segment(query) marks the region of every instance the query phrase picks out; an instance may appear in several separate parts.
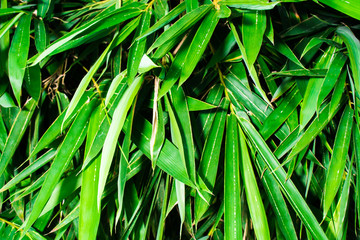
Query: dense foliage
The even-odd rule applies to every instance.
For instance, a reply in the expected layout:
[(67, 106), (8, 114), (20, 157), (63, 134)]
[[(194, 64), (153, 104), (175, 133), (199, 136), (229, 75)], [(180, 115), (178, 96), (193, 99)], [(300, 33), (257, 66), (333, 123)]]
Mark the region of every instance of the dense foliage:
[(82, 0), (41, 0), (17, 1), (1, 0), (0, 15), (0, 239), (171, 239), (344, 239), (356, 239), (360, 230), (360, 139), (359, 122), (360, 64), (360, 0), (277, 0), (186, 0), (182, 2), (162, 0), (141, 1), (117, 0), (92, 1)]

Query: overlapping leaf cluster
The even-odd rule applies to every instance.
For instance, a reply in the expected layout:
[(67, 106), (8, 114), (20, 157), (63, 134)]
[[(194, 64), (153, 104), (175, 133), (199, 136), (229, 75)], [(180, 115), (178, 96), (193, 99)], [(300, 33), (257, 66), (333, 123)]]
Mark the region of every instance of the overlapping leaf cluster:
[(255, 239), (352, 239), (358, 236), (360, 217), (360, 157), (359, 104), (360, 82), (360, 1), (321, 0), (317, 1), (291, 0), (274, 1), (260, 0), (186, 0), (181, 3), (163, 0), (139, 1), (73, 1), (51, 0), (20, 2), (1, 0), (0, 25), (0, 239), (14, 239), (104, 239)]

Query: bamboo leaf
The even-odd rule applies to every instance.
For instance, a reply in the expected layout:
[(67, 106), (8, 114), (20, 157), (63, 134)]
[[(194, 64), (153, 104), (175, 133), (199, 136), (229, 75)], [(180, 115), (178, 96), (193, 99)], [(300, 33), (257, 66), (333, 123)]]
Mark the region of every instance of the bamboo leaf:
[(98, 191), (97, 195), (98, 209), (100, 209), (100, 202), (102, 194), (104, 190), (108, 174), (113, 158), (118, 140), (117, 140), (123, 127), (126, 117), (128, 111), (133, 103), (136, 96), (144, 80), (144, 76), (141, 76), (134, 79), (134, 80), (121, 98), (121, 99), (116, 108), (114, 114), (108, 133), (106, 136), (102, 152), (101, 162), (100, 166), (99, 179)]
[(266, 140), (280, 127), (297, 107), (300, 103), (302, 99), (302, 98), (297, 88), (294, 88), (284, 99), (284, 101), (266, 118), (263, 124), (263, 126), (260, 130), (260, 132), (264, 139)]
[(216, 108), (217, 107), (213, 105), (206, 102), (204, 102), (195, 98), (194, 98), (187, 96), (187, 98), (186, 98), (189, 110), (190, 111), (199, 111), (208, 110)]
[[(209, 135), (206, 140), (197, 173), (202, 179), (212, 192), (213, 191), (215, 184), (218, 168), (219, 160), (223, 137), (226, 117), (228, 107), (229, 103), (227, 99), (223, 99), (216, 113), (215, 118), (211, 127)], [(203, 198), (198, 194), (196, 195), (195, 200), (195, 207), (194, 211), (195, 215), (195, 222), (198, 222), (209, 206), (208, 205), (212, 196), (208, 193), (202, 191)], [(202, 200), (205, 199), (206, 201)]]
[(18, 183), (43, 166), (54, 158), (56, 154), (56, 149), (51, 149), (45, 153), (35, 161), (32, 163), (18, 174), (12, 178), (9, 182), (0, 189), (0, 193), (1, 192), (5, 191), (13, 187)]
[(354, 111), (347, 105), (342, 115), (337, 132), (335, 138), (333, 152), (327, 172), (324, 190), (324, 209), (323, 216), (325, 217), (331, 205), (340, 186), (345, 166), (346, 160), (348, 154), (348, 150), (350, 143), (353, 118)]
[(88, 119), (96, 103), (95, 99), (85, 105), (80, 112), (72, 125), (63, 141), (53, 162), (51, 166), (46, 175), (44, 182), (35, 202), (31, 212), (21, 227), (26, 233), (41, 214), (55, 187), (64, 171), (74, 155), (76, 151), (82, 143), (85, 137), (88, 124)]
[(245, 62), (245, 64), (249, 72), (251, 77), (254, 81), (255, 85), (256, 85), (258, 90), (259, 90), (260, 94), (264, 100), (265, 101), (271, 106), (271, 104), (268, 99), (266, 94), (262, 88), (258, 77), (255, 69), (254, 65), (251, 65), (246, 54), (246, 52), (245, 48), (241, 42), (237, 30), (235, 26), (232, 22), (230, 22), (231, 30), (234, 35), (235, 38), (240, 50), (242, 56)]
[(86, 92), (83, 97), (80, 101), (78, 105), (73, 112), (68, 118), (65, 122), (64, 119), (66, 113), (65, 111), (59, 115), (42, 136), (30, 154), (29, 158), (33, 157), (34, 156), (46, 147), (56, 139), (61, 133), (61, 128), (66, 129), (72, 122), (78, 113), (79, 109), (80, 109), (85, 105), (83, 104), (87, 104), (88, 97), (90, 97), (91, 92)]
[[(19, 13), (5, 24), (3, 25), (2, 26), (0, 30), (0, 40), (9, 30), (19, 19), (24, 13), (25, 12), (21, 12)], [(1, 10), (3, 10), (2, 8)]]
[(340, 78), (339, 77), (342, 69), (345, 63), (346, 59), (346, 57), (342, 54), (340, 53), (336, 55), (334, 59), (330, 64), (328, 72), (326, 75), (320, 90), (317, 103), (317, 110), (319, 110), (321, 104), (327, 95), (328, 95), (335, 85), (336, 81), (333, 80)]
[(29, 124), (32, 116), (36, 107), (37, 102), (33, 99), (29, 99), (25, 104), (23, 108), (19, 111), (11, 128), (8, 136), (5, 143), (4, 150), (2, 153), (0, 160), (0, 175), (2, 175), (14, 154)]
[(261, 0), (224, 0), (219, 3), (225, 5), (232, 7), (244, 9), (253, 10), (268, 10), (273, 9), (276, 5), (280, 3), (279, 1), (275, 2), (269, 2)]
[(38, 0), (37, 8), (37, 12), (39, 17), (44, 18), (45, 18), (46, 14), (48, 11), (50, 7), (51, 1), (52, 0), (40, 0), (39, 2)]
[(240, 128), (239, 131), (240, 138), (241, 160), (241, 165), (240, 167), (246, 194), (247, 204), (249, 208), (250, 214), (252, 221), (256, 237), (259, 239), (270, 239), (270, 234), (266, 214), (260, 193), (255, 176), (251, 162), (250, 156), (248, 152), (247, 146), (244, 134)]
[(147, 52), (148, 53), (162, 45), (171, 39), (173, 39), (181, 35), (192, 26), (196, 23), (201, 20), (210, 9), (212, 7), (211, 4), (209, 5), (203, 5), (187, 14), (176, 22), (162, 34), (160, 35), (152, 45)]
[(327, 239), (327, 238), (324, 232), (307, 204), (296, 187), (290, 179), (286, 179), (286, 174), (284, 170), (280, 165), (278, 161), (274, 155), (260, 135), (252, 125), (252, 124), (245, 119), (240, 117), (238, 120), (246, 135), (251, 141), (255, 148), (264, 160), (269, 169), (272, 173), (272, 176), (276, 179), (282, 190), (290, 202), (295, 211), (298, 215), (305, 226), (315, 239)]
[(12, 41), (9, 51), (8, 70), (10, 83), (15, 97), (17, 101), (20, 107), (20, 102), (21, 90), (25, 73), (25, 69), (29, 51), (30, 43), (30, 34), (31, 14), (24, 14), (20, 19), (14, 35)]
[(319, 116), (315, 119), (312, 122), (303, 134), (302, 133), (296, 141), (296, 143), (288, 157), (288, 159), (290, 159), (300, 152), (302, 150), (312, 142), (315, 138), (323, 129), (329, 122), (333, 117), (342, 105), (342, 102), (338, 102), (338, 104), (334, 104), (335, 108), (331, 108), (332, 103), (328, 103), (319, 113)]
[(41, 73), (40, 68), (39, 66), (36, 66), (32, 67), (28, 67), (26, 68), (24, 81), (25, 87), (30, 96), (37, 101), (39, 101), (41, 94)]
[(203, 21), (197, 31), (188, 50), (185, 60), (186, 63), (182, 69), (179, 82), (179, 87), (189, 78), (191, 74), (194, 70), (197, 64), (200, 60), (216, 27), (219, 20), (217, 11), (211, 10), (205, 17)]
[[(146, 38), (145, 38), (138, 41), (134, 41), (133, 45), (130, 47), (128, 60), (127, 63), (127, 73), (128, 77), (127, 81), (130, 83), (132, 82), (137, 73), (145, 51), (146, 42)], [(137, 28), (134, 39), (135, 40), (137, 36), (141, 35), (145, 30), (149, 28), (150, 20), (151, 15), (149, 10), (146, 10), (141, 16), (140, 22)]]
[[(360, 92), (360, 70), (358, 64), (360, 61), (360, 42), (355, 36), (351, 30), (347, 27), (343, 26), (337, 28), (336, 33), (341, 37), (345, 44), (348, 50), (351, 67), (355, 88), (357, 92)], [(348, 4), (349, 9), (355, 9), (349, 6)], [(345, 5), (345, 1), (341, 1), (341, 2)], [(360, 4), (358, 1), (357, 5), (359, 5)], [(331, 4), (335, 4), (335, 1), (334, 3)]]
[(260, 170), (259, 175), (261, 172), (262, 176), (261, 179), (264, 187), (269, 198), (269, 201), (275, 214), (277, 220), (280, 227), (280, 231), (282, 232), (286, 239), (290, 240), (291, 239), (298, 239), (296, 231), (290, 214), (280, 188), (278, 184), (270, 172), (266, 170), (267, 167), (263, 159), (259, 156), (256, 160), (256, 162)]
[(47, 34), (45, 26), (44, 21), (40, 19), (41, 20), (35, 20), (35, 41), (36, 49), (37, 49), (39, 53), (44, 51), (46, 49), (47, 43)]
[(356, 10), (360, 9), (360, 2), (359, 2), (356, 0), (319, 0), (320, 2), (325, 4), (331, 7), (348, 15), (359, 20), (360, 20), (360, 13)]
[(90, 82), (94, 75), (102, 64), (106, 56), (110, 50), (112, 44), (113, 44), (114, 40), (114, 38), (112, 41), (107, 47), (101, 55), (83, 78), (80, 83), (66, 111), (66, 113), (63, 120), (63, 125), (67, 119), (72, 113), (75, 109), (86, 90)]
[[(195, 187), (189, 177), (185, 166), (182, 161), (179, 151), (169, 140), (165, 139), (163, 147), (159, 155), (157, 162), (157, 166), (164, 171), (175, 178), (189, 186)], [(134, 126), (139, 126), (133, 129), (132, 139), (139, 149), (150, 159), (150, 144), (149, 144), (151, 136), (152, 128), (151, 124), (145, 119), (137, 115), (134, 119)], [(129, 129), (126, 129), (126, 123), (124, 126), (124, 132), (129, 131)]]
[[(44, 51), (40, 54), (33, 57), (28, 61), (34, 65), (40, 62), (45, 58), (51, 55), (56, 50), (64, 44), (68, 42), (81, 34), (90, 28), (104, 21), (104, 19), (108, 20), (112, 24), (118, 24), (140, 14), (141, 10), (138, 5), (134, 3), (133, 5), (129, 4), (126, 8), (122, 8), (100, 17), (96, 18), (91, 21), (72, 31), (60, 38), (54, 42)], [(104, 29), (110, 26), (102, 25)]]
[[(317, 109), (317, 104), (313, 104), (318, 102), (318, 100), (322, 85), (325, 80), (324, 78), (319, 79), (317, 78), (310, 78), (307, 85), (302, 106), (300, 113), (300, 129), (304, 128), (311, 118), (315, 113)], [(321, 57), (317, 63), (315, 67), (316, 68), (329, 68), (332, 59), (334, 59), (334, 55), (337, 49), (333, 47), (329, 47), (325, 53)]]
[(136, 39), (136, 41), (138, 41), (145, 37), (146, 37), (165, 26), (165, 25), (169, 23), (178, 16), (184, 11), (185, 11), (185, 2), (183, 2), (179, 4), (167, 14), (156, 22), (156, 23), (149, 28), (138, 36)]
[(240, 175), (239, 168), (240, 170), (239, 141), (238, 129), (235, 115), (231, 114), (227, 119), (226, 132), (225, 150), (224, 173), (224, 200), (225, 204), (224, 217), (224, 234), (226, 239), (242, 239), (242, 229), (241, 206), (241, 194)]
[[(87, 168), (83, 170), (82, 174), (80, 199), (79, 218), (79, 239), (96, 239), (97, 231), (100, 218), (100, 212), (97, 205), (99, 205), (97, 195), (98, 191), (99, 171), (101, 158), (101, 154), (100, 154), (89, 164)], [(98, 109), (102, 108), (99, 105), (96, 110), (92, 114), (89, 121), (86, 144), (85, 149), (85, 156), (87, 156), (91, 148), (93, 142), (96, 136), (97, 131), (101, 121), (101, 116), (102, 115), (98, 114)]]
[(170, 91), (171, 101), (173, 108), (174, 112), (174, 116), (177, 122), (181, 136), (180, 138), (176, 140), (176, 144), (179, 144), (179, 140), (181, 139), (183, 147), (184, 154), (184, 158), (189, 175), (191, 180), (195, 183), (196, 181), (195, 155), (195, 150), (192, 130), (191, 125), (191, 121), (188, 107), (184, 91), (181, 87), (174, 86)]
[(155, 168), (157, 159), (158, 157), (164, 142), (165, 138), (165, 132), (164, 119), (162, 106), (161, 101), (157, 100), (159, 87), (159, 79), (155, 77), (154, 90), (153, 110), (152, 129), (152, 133), (150, 141), (150, 152), (152, 163), (153, 168)]
[(245, 12), (243, 15), (241, 32), (242, 30), (243, 43), (247, 59), (249, 65), (253, 65), (255, 62), (258, 55), (259, 54), (263, 39), (263, 36), (265, 32), (266, 26), (266, 13), (263, 11), (253, 11), (249, 12)]

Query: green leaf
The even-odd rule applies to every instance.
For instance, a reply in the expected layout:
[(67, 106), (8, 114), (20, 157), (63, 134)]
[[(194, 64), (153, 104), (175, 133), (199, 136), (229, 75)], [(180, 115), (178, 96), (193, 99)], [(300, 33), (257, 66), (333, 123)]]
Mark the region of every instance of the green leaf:
[(0, 189), (0, 193), (1, 192), (5, 191), (13, 187), (18, 183), (43, 166), (54, 158), (57, 152), (56, 149), (51, 149), (45, 153), (35, 161), (32, 163), (30, 165), (15, 176)]
[(255, 233), (257, 239), (270, 239), (270, 234), (266, 214), (262, 200), (253, 169), (251, 162), (250, 156), (248, 152), (247, 146), (244, 134), (240, 128), (239, 130), (240, 140), (241, 158), (241, 162), (240, 166), (241, 172), (243, 178), (243, 182), (245, 190), (247, 202)]
[(223, 0), (219, 2), (221, 3), (219, 4), (226, 5), (232, 7), (244, 9), (253, 10), (268, 10), (273, 9), (276, 5), (280, 3), (280, 1), (274, 2), (269, 2), (261, 0)]
[(218, 106), (215, 106), (206, 102), (204, 102), (195, 98), (193, 98), (189, 96), (186, 97), (186, 98), (189, 110), (190, 111), (200, 111), (213, 109), (217, 107)]
[(74, 94), (74, 95), (66, 111), (66, 112), (65, 116), (63, 120), (63, 125), (65, 122), (72, 113), (76, 108), (79, 102), (86, 90), (89, 84), (89, 83), (102, 64), (106, 56), (110, 50), (112, 44), (113, 44), (114, 40), (114, 38), (112, 41), (107, 47), (101, 55), (87, 73), (82, 79)]
[(139, 74), (145, 73), (155, 68), (160, 67), (154, 63), (146, 54), (144, 54), (141, 59), (138, 70)]
[(327, 172), (324, 190), (324, 202), (323, 209), (324, 207), (323, 216), (325, 217), (334, 199), (339, 188), (342, 179), (349, 148), (351, 136), (351, 132), (354, 112), (347, 104), (342, 115), (335, 137), (333, 152)]
[(23, 108), (19, 111), (11, 128), (4, 147), (4, 151), (2, 153), (0, 160), (0, 175), (2, 175), (14, 154), (16, 150), (19, 145), (23, 135), (24, 135), (25, 131), (30, 123), (31, 118), (38, 103), (33, 99), (29, 99), (25, 104)]
[[(82, 174), (82, 178), (80, 198), (79, 221), (79, 239), (96, 239), (97, 231), (100, 218), (100, 212), (98, 208), (99, 203), (97, 197), (98, 190), (99, 172), (101, 158), (101, 154), (100, 154), (83, 170)], [(101, 116), (96, 109), (90, 117), (87, 135), (85, 150), (84, 156), (87, 156), (91, 148), (93, 142), (96, 136), (97, 131), (101, 121)], [(98, 106), (97, 110), (98, 109), (102, 108), (102, 106)]]
[(156, 48), (157, 48), (165, 43), (170, 40), (176, 38), (176, 37), (181, 35), (192, 26), (202, 19), (209, 10), (210, 10), (212, 6), (211, 4), (209, 5), (203, 5), (187, 14), (176, 22), (162, 34), (159, 36), (149, 49), (147, 53), (149, 53)]
[(169, 23), (178, 16), (184, 11), (185, 11), (185, 2), (182, 2), (179, 4), (167, 14), (156, 22), (156, 23), (149, 28), (136, 38), (136, 41), (140, 40), (145, 37), (148, 36), (166, 25), (167, 24)]
[(0, 16), (4, 16), (13, 14), (23, 12), (22, 10), (13, 8), (1, 8), (0, 11)]
[(234, 35), (235, 38), (238, 45), (246, 66), (252, 79), (253, 79), (255, 84), (263, 99), (271, 106), (271, 104), (268, 99), (266, 94), (262, 88), (257, 74), (255, 69), (254, 65), (250, 65), (250, 63), (247, 57), (245, 48), (241, 42), (240, 39), (239, 35), (235, 26), (231, 21), (230, 24), (231, 30)]
[(16, 107), (16, 105), (13, 100), (11, 95), (9, 93), (5, 92), (0, 98), (0, 106), (2, 106), (4, 108)]
[(158, 100), (162, 97), (171, 89), (178, 79), (179, 78), (185, 63), (185, 61), (192, 38), (191, 37), (191, 32), (186, 38), (175, 57), (168, 71), (162, 84), (158, 95)]
[(165, 138), (165, 128), (163, 112), (162, 105), (160, 100), (157, 100), (159, 88), (159, 78), (155, 77), (154, 88), (153, 110), (152, 127), (152, 133), (150, 141), (150, 152), (152, 163), (153, 168), (155, 168), (156, 162), (164, 142)]
[(320, 133), (333, 117), (340, 108), (341, 107), (343, 102), (338, 102), (338, 104), (334, 104), (334, 108), (331, 108), (332, 103), (328, 103), (322, 110), (320, 110), (319, 114), (316, 119), (314, 119), (304, 133), (300, 135), (296, 141), (296, 145), (293, 147), (291, 152), (288, 157), (288, 159), (290, 159), (300, 152), (314, 140), (316, 136)]
[(42, 87), (41, 86), (41, 71), (39, 66), (38, 65), (31, 67), (27, 67), (25, 73), (25, 77), (24, 81), (25, 85), (25, 88), (31, 97), (35, 99), (37, 101), (39, 101), (41, 94)]
[[(140, 63), (142, 62), (144, 57), (143, 57), (145, 50), (146, 42), (146, 38), (142, 39), (134, 42), (130, 48), (129, 53), (127, 64), (127, 70), (128, 80), (127, 78), (128, 83), (131, 83), (139, 70)], [(141, 16), (140, 22), (137, 28), (134, 39), (135, 40), (137, 36), (141, 35), (145, 30), (149, 28), (151, 15), (150, 14), (150, 10), (146, 10)]]
[(241, 31), (242, 33), (243, 43), (247, 59), (249, 65), (253, 65), (255, 62), (258, 55), (259, 54), (263, 39), (263, 36), (265, 32), (266, 26), (266, 13), (263, 11), (252, 11), (250, 12), (244, 12), (242, 19), (242, 25)]
[[(359, 39), (356, 38), (354, 34), (348, 27), (342, 26), (337, 28), (336, 33), (341, 37), (345, 44), (348, 50), (351, 67), (355, 88), (357, 92), (360, 92), (360, 69), (358, 64), (360, 61), (360, 43)], [(348, 5), (349, 8), (354, 9), (355, 9), (352, 5)], [(341, 0), (342, 3), (350, 3), (345, 1)], [(359, 6), (360, 2), (356, 2)], [(354, 1), (350, 1), (350, 2), (355, 3)]]
[[(310, 78), (307, 85), (302, 106), (300, 113), (300, 129), (304, 128), (311, 118), (315, 113), (317, 109), (317, 104), (318, 100), (322, 85), (325, 80), (324, 78), (319, 79), (317, 78)], [(336, 54), (337, 49), (333, 47), (329, 47), (325, 53), (320, 58), (314, 68), (328, 68), (334, 58), (335, 52)]]
[[(188, 175), (185, 167), (180, 156), (179, 151), (169, 140), (165, 139), (165, 141), (157, 161), (157, 166), (164, 171), (175, 178), (189, 186), (195, 187)], [(139, 149), (150, 159), (150, 141), (152, 130), (152, 126), (147, 120), (140, 116), (135, 116), (133, 125), (138, 127), (133, 128), (132, 139)], [(126, 125), (125, 123), (124, 128), (125, 133), (130, 129), (125, 129)]]
[(319, 0), (320, 2), (325, 4), (331, 7), (348, 15), (359, 20), (360, 20), (360, 14), (358, 10), (359, 8), (360, 10), (360, 2), (356, 0)]
[(261, 179), (266, 192), (270, 203), (274, 212), (281, 231), (285, 237), (285, 238), (290, 240), (293, 239), (298, 239), (296, 231), (290, 214), (280, 188), (278, 184), (270, 172), (266, 170), (267, 167), (263, 159), (259, 155), (256, 160), (256, 162), (259, 167), (259, 175), (261, 172), (262, 176)]
[(143, 74), (142, 76), (135, 78), (131, 84), (122, 97), (115, 110), (111, 124), (103, 146), (100, 168), (99, 177), (98, 193), (97, 194), (98, 209), (100, 209), (100, 203), (101, 199), (105, 186), (108, 174), (113, 158), (120, 133), (125, 121), (128, 111), (133, 103), (135, 98), (138, 93), (144, 79)]
[(269, 80), (274, 80), (281, 77), (314, 77), (318, 78), (325, 77), (328, 71), (327, 69), (298, 69), (294, 70), (287, 70), (278, 72), (274, 72), (268, 75), (267, 78)]
[(308, 34), (320, 31), (324, 28), (329, 26), (329, 23), (321, 19), (320, 20), (317, 16), (313, 16), (308, 18), (307, 18), (299, 23), (287, 29), (281, 36), (283, 38), (294, 36), (295, 37), (299, 37)]
[[(202, 179), (210, 190), (213, 191), (215, 184), (218, 168), (219, 160), (221, 149), (224, 132), (225, 123), (227, 111), (229, 104), (229, 100), (223, 99), (216, 113), (215, 118), (211, 126), (210, 132), (207, 138), (205, 143), (197, 173)], [(208, 203), (209, 204), (212, 197), (209, 193), (202, 192), (203, 199), (199, 194), (196, 195), (195, 200), (195, 207), (194, 211), (195, 215), (195, 222), (199, 222), (199, 221), (208, 208)]]
[(87, 104), (87, 101), (90, 96), (91, 92), (86, 92), (83, 97), (80, 101), (78, 105), (73, 112), (64, 123), (64, 118), (66, 113), (65, 111), (60, 114), (55, 120), (47, 129), (45, 133), (42, 136), (32, 151), (29, 155), (29, 158), (33, 157), (39, 152), (45, 148), (51, 143), (61, 134), (63, 128), (64, 131), (69, 125), (70, 125), (80, 109), (85, 105), (83, 104)]
[(271, 171), (272, 175), (277, 181), (281, 188), (297, 214), (307, 229), (312, 235), (316, 239), (326, 239), (326, 236), (324, 232), (307, 204), (294, 184), (290, 179), (286, 179), (286, 173), (274, 155), (260, 135), (249, 121), (243, 118), (239, 117), (238, 120), (246, 135), (250, 140), (254, 146), (257, 151), (263, 159), (268, 167), (269, 171)]
[(219, 20), (217, 11), (211, 10), (206, 16), (197, 31), (191, 43), (186, 56), (185, 61), (186, 63), (182, 69), (179, 82), (180, 86), (188, 79), (203, 55), (204, 52)]
[(31, 14), (24, 14), (21, 18), (14, 34), (9, 51), (8, 70), (10, 83), (13, 90), (14, 95), (17, 101), (20, 107), (20, 102), (21, 90), (25, 73), (25, 69), (29, 51), (30, 43), (30, 34)]
[(236, 119), (235, 115), (231, 114), (227, 119), (226, 132), (225, 149), (224, 172), (224, 200), (225, 204), (224, 217), (224, 234), (226, 239), (242, 239), (242, 228), (241, 205), (241, 196), (240, 173), (240, 158), (239, 147), (240, 149), (239, 141), (238, 128)]
[(47, 172), (46, 177), (39, 193), (33, 206), (31, 213), (21, 227), (26, 233), (41, 214), (45, 206), (62, 175), (71, 160), (82, 143), (86, 135), (86, 131), (88, 126), (88, 119), (97, 101), (93, 100), (85, 105), (74, 121), (72, 125), (58, 150), (58, 152), (50, 168)]
[(260, 132), (264, 139), (266, 140), (280, 127), (297, 107), (300, 103), (302, 99), (302, 98), (297, 88), (294, 88), (284, 99), (280, 105), (266, 118), (263, 124), (263, 126), (260, 130)]
[[(134, 3), (135, 4), (129, 4), (126, 8), (122, 8), (105, 15), (105, 16), (98, 17), (76, 29), (66, 34), (62, 37), (58, 39), (49, 46), (45, 51), (38, 55), (36, 55), (28, 61), (34, 65), (35, 65), (43, 60), (47, 57), (52, 55), (52, 53), (64, 44), (68, 42), (83, 33), (90, 28), (96, 26), (106, 20), (110, 22), (110, 26), (115, 25), (132, 18), (140, 14), (142, 10), (138, 5)], [(104, 24), (100, 26), (103, 29), (110, 27)]]
[(348, 212), (350, 185), (351, 185), (352, 176), (351, 171), (352, 173), (353, 160), (351, 160), (349, 171), (346, 174), (346, 178), (344, 182), (340, 197), (334, 213), (327, 230), (326, 233), (329, 237), (329, 239), (340, 239), (347, 236), (346, 235), (347, 228), (346, 225), (348, 224), (348, 220), (347, 216)]
[(39, 53), (43, 52), (46, 48), (47, 44), (47, 34), (45, 26), (43, 20), (39, 19), (41, 20), (35, 20), (35, 46)]
[(280, 38), (275, 38), (275, 40), (274, 49), (286, 57), (291, 61), (300, 67), (304, 69), (306, 69), (305, 68), (294, 53), (286, 43)]
[[(196, 181), (195, 156), (195, 149), (193, 139), (192, 126), (185, 94), (182, 88), (183, 87), (173, 86), (170, 91), (171, 102), (174, 113), (175, 120), (178, 126), (180, 135), (178, 139), (176, 139), (176, 145), (181, 143), (178, 141), (182, 141), (183, 151), (183, 157), (191, 180), (195, 183)], [(182, 154), (181, 148), (180, 153)]]
[(317, 110), (319, 110), (321, 104), (325, 98), (331, 91), (334, 87), (336, 83), (336, 81), (335, 80), (339, 78), (342, 69), (347, 59), (346, 56), (341, 53), (338, 53), (330, 64), (329, 69), (326, 75), (321, 87), (320, 86), (320, 91), (318, 97), (317, 106)]
[(25, 12), (21, 12), (18, 14), (10, 20), (9, 21), (8, 20), (6, 24), (2, 25), (2, 28), (0, 30), (0, 40), (9, 30), (19, 19), (24, 13)]

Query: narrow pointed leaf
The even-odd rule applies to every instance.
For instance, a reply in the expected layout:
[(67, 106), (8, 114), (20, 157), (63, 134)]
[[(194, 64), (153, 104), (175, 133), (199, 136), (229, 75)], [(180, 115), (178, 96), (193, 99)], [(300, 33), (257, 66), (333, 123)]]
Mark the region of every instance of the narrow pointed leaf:
[[(302, 106), (300, 113), (300, 127), (301, 129), (305, 127), (315, 113), (317, 109), (317, 104), (313, 104), (318, 102), (318, 100), (322, 85), (325, 80), (324, 78), (319, 79), (317, 78), (310, 78), (307, 85)], [(321, 57), (317, 63), (315, 67), (316, 68), (329, 68), (330, 63), (334, 58), (335, 60), (334, 55), (337, 50), (337, 49), (333, 47), (329, 47), (327, 50)]]
[(46, 177), (41, 189), (37, 197), (31, 212), (21, 227), (26, 233), (41, 214), (55, 187), (72, 158), (82, 143), (85, 137), (88, 124), (88, 119), (96, 103), (95, 99), (85, 105), (75, 120), (64, 139), (52, 164), (46, 175)]
[(205, 50), (219, 20), (218, 16), (218, 12), (212, 9), (206, 16), (202, 22), (196, 33), (188, 50), (187, 55), (185, 59), (186, 63), (182, 69), (179, 82), (180, 87), (189, 77), (194, 70), (197, 64), (200, 60)]
[(253, 65), (259, 53), (262, 43), (266, 27), (266, 13), (263, 11), (253, 11), (249, 12), (244, 12), (242, 20), (242, 27), (241, 32), (242, 30), (243, 43), (245, 50), (248, 62), (249, 65)]
[(102, 194), (104, 190), (108, 174), (113, 158), (121, 130), (122, 129), (128, 112), (142, 84), (144, 77), (140, 76), (133, 81), (122, 97), (116, 108), (110, 127), (103, 146), (101, 161), (99, 177), (99, 183), (97, 196), (98, 202), (98, 207), (100, 210), (100, 202)]
[(20, 102), (21, 90), (25, 73), (25, 69), (29, 51), (30, 43), (30, 34), (31, 14), (24, 14), (21, 18), (14, 34), (9, 51), (8, 70), (10, 82), (15, 98), (20, 106)]
[(2, 175), (14, 154), (16, 150), (20, 143), (21, 139), (25, 132), (30, 122), (32, 116), (36, 107), (37, 103), (34, 99), (30, 99), (19, 112), (16, 117), (14, 122), (11, 128), (4, 147), (4, 151), (2, 153), (0, 160), (0, 175)]
[(72, 113), (78, 104), (81, 98), (85, 92), (90, 82), (94, 75), (102, 64), (106, 56), (110, 50), (112, 44), (114, 40), (113, 38), (113, 40), (107, 47), (101, 55), (83, 78), (80, 83), (76, 90), (72, 99), (66, 111), (66, 113), (63, 121), (64, 123), (67, 119)]
[[(224, 131), (226, 116), (229, 103), (227, 99), (223, 99), (218, 109), (210, 131), (209, 135), (206, 140), (202, 154), (198, 170), (198, 174), (209, 188), (212, 192), (215, 184), (217, 173), (222, 142)], [(203, 192), (202, 194), (207, 202), (204, 201), (202, 197), (197, 194), (195, 200), (195, 220), (197, 223), (209, 207), (208, 204), (212, 197), (209, 193)]]
[(324, 190), (324, 210), (323, 214), (325, 217), (335, 197), (340, 185), (342, 179), (349, 148), (351, 136), (351, 132), (354, 112), (348, 104), (345, 109), (341, 118), (337, 132), (335, 138), (333, 152), (327, 172)]
[(174, 112), (175, 121), (176, 121), (179, 128), (180, 138), (176, 140), (176, 144), (180, 144), (179, 141), (182, 141), (183, 151), (183, 155), (190, 178), (195, 184), (196, 180), (195, 157), (195, 150), (191, 122), (189, 111), (184, 91), (181, 87), (174, 86), (170, 91), (171, 100)]
[[(134, 42), (130, 48), (129, 50), (129, 54), (127, 64), (127, 73), (128, 79), (126, 80), (130, 83), (131, 83), (136, 75), (137, 74), (140, 63), (145, 51), (146, 42), (146, 38), (142, 39)], [(138, 24), (137, 30), (135, 34), (135, 38), (141, 34), (147, 29), (149, 28), (151, 15), (150, 14), (150, 10), (146, 10), (141, 16), (139, 26)]]
[(359, 20), (360, 20), (360, 14), (358, 10), (359, 8), (360, 10), (360, 2), (356, 0), (319, 0), (320, 2), (325, 4), (331, 7), (348, 15)]
[[(356, 91), (360, 93), (360, 70), (359, 66), (360, 58), (360, 42), (359, 40), (349, 28), (344, 26), (342, 26), (337, 28), (336, 32), (343, 40), (348, 50), (352, 73), (353, 75), (353, 79)], [(342, 3), (347, 2), (345, 3), (350, 3), (345, 1), (341, 0)], [(354, 8), (349, 5), (349, 8), (354, 9), (356, 8)], [(356, 2), (359, 6), (360, 2)], [(355, 0), (351, 2), (355, 3)]]
[(255, 176), (253, 168), (247, 146), (244, 134), (240, 128), (239, 131), (240, 138), (241, 160), (241, 172), (245, 189), (247, 202), (255, 233), (257, 239), (270, 239), (270, 235), (268, 223), (265, 210)]
[(240, 162), (238, 126), (237, 125), (236, 118), (234, 115), (230, 115), (227, 119), (226, 130), (225, 153), (224, 168), (224, 200), (225, 204), (224, 217), (224, 231), (225, 239), (242, 239), (242, 228), (241, 205), (241, 196), (240, 173)]
[(325, 234), (320, 225), (307, 204), (294, 184), (290, 179), (286, 179), (286, 173), (263, 139), (250, 122), (243, 118), (238, 118), (240, 124), (244, 131), (246, 135), (251, 141), (254, 146), (258, 152), (264, 160), (269, 169), (272, 173), (272, 176), (276, 179), (282, 190), (294, 209), (297, 214), (305, 226), (315, 239), (325, 239), (327, 238)]
[(212, 6), (210, 5), (203, 5), (198, 8), (185, 15), (185, 16), (181, 18), (162, 34), (160, 35), (152, 45), (148, 51), (148, 53), (162, 45), (171, 39), (175, 38), (183, 33), (196, 23), (205, 16), (205, 14), (209, 11)]
[(167, 14), (163, 17), (153, 25), (145, 31), (139, 36), (137, 37), (136, 41), (138, 41), (147, 36), (153, 33), (163, 27), (167, 24), (169, 23), (185, 10), (185, 2), (182, 2), (179, 4)]

